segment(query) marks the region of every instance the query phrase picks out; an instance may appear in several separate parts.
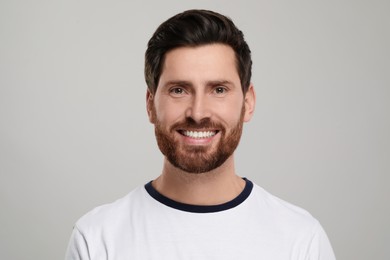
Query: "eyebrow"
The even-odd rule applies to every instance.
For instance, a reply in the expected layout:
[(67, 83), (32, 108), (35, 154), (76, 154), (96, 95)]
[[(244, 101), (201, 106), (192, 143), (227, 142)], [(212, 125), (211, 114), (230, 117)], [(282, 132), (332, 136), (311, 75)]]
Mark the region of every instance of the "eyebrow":
[[(190, 81), (180, 80), (173, 80), (166, 82), (164, 85), (164, 87), (172, 86), (175, 85), (192, 87), (193, 85)], [(230, 81), (226, 80), (212, 80), (206, 82), (206, 86), (212, 86), (223, 85), (234, 86), (234, 83)]]
[(184, 86), (192, 86), (192, 83), (188, 81), (180, 80), (172, 80), (167, 82), (162, 86), (166, 87), (175, 85)]

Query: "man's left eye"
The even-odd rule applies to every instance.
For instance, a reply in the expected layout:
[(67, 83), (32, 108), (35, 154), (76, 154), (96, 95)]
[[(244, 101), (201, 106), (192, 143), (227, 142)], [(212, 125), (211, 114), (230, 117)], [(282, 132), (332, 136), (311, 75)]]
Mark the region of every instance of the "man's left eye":
[(222, 94), (226, 92), (226, 89), (223, 87), (216, 87), (215, 89), (215, 93), (220, 94)]

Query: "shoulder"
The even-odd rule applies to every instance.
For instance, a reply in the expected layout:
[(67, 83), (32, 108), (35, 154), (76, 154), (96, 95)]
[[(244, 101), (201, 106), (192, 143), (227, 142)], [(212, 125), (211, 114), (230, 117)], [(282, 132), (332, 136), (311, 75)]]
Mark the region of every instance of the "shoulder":
[(262, 217), (268, 220), (276, 226), (283, 230), (288, 230), (289, 232), (304, 233), (314, 233), (319, 229), (320, 225), (317, 219), (312, 216), (308, 211), (302, 208), (292, 204), (275, 196), (268, 192), (266, 190), (255, 184), (254, 183), (252, 198), (258, 209), (261, 210)]
[(80, 218), (76, 223), (75, 227), (82, 233), (100, 232), (104, 230), (113, 229), (119, 225), (134, 214), (135, 209), (141, 205), (145, 199), (145, 194), (144, 187), (138, 187), (125, 196), (111, 203), (102, 205), (95, 208), (90, 211)]
[(250, 202), (250, 207), (255, 209), (256, 219), (260, 224), (258, 226), (262, 233), (266, 233), (266, 236), (276, 238), (275, 242), (279, 247), (282, 240), (283, 241), (294, 248), (294, 254), (305, 256), (305, 259), (335, 259), (333, 251), (327, 236), (318, 220), (311, 215), (308, 211), (283, 200), (271, 194), (262, 188), (254, 184)]

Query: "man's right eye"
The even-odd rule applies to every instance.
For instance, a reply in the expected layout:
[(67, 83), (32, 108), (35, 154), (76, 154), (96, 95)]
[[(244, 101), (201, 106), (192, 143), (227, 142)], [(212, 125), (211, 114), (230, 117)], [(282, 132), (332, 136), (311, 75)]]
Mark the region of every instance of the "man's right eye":
[(183, 88), (177, 87), (170, 89), (170, 93), (176, 95), (180, 95), (185, 93), (183, 92), (185, 92)]

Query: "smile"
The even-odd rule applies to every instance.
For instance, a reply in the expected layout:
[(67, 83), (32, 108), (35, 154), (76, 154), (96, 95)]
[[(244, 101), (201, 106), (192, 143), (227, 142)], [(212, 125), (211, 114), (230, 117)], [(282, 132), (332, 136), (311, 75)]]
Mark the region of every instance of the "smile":
[(218, 131), (196, 131), (180, 130), (182, 131), (178, 131), (183, 135), (192, 138), (198, 139), (209, 138), (217, 134)]

